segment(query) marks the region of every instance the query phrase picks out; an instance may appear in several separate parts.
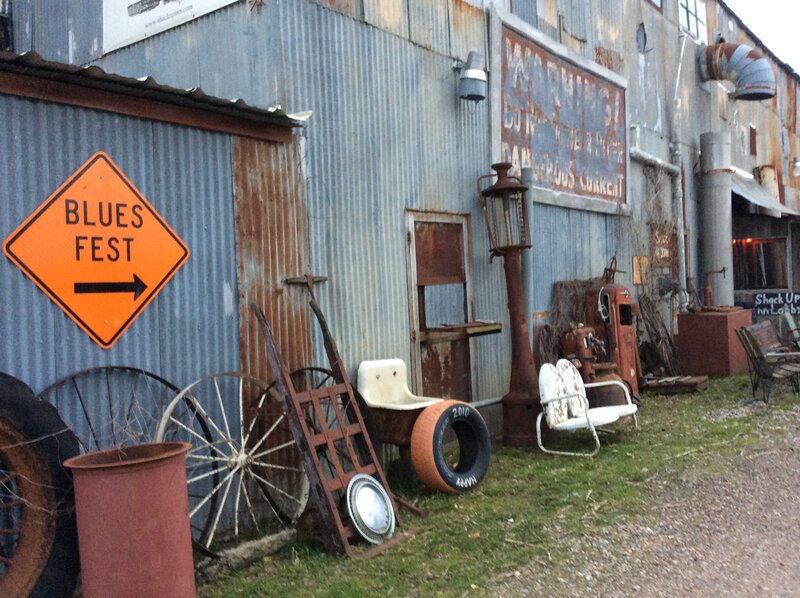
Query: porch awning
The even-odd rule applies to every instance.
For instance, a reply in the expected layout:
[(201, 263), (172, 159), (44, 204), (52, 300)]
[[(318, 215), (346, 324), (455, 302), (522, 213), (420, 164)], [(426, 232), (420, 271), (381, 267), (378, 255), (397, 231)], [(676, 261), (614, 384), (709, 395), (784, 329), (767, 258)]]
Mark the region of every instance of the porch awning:
[(785, 214), (787, 215), (800, 216), (800, 212), (795, 211), (780, 203), (774, 199), (770, 193), (755, 180), (743, 176), (733, 171), (732, 176), (732, 192), (740, 196), (755, 205), (766, 210), (768, 215), (775, 217), (780, 217)]

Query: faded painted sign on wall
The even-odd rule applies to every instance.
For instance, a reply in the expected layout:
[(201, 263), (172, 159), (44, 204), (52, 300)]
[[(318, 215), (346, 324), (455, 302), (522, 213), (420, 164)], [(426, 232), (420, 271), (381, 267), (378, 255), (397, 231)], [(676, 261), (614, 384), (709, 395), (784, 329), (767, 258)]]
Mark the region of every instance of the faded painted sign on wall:
[(104, 53), (126, 46), (214, 11), (238, 0), (103, 0), (103, 49)]
[(626, 148), (625, 89), (552, 53), (528, 39), (504, 27), (503, 32), (502, 82), (502, 159), (513, 164), (517, 173), (521, 167), (532, 167), (534, 185), (555, 191), (621, 203), (626, 202)]

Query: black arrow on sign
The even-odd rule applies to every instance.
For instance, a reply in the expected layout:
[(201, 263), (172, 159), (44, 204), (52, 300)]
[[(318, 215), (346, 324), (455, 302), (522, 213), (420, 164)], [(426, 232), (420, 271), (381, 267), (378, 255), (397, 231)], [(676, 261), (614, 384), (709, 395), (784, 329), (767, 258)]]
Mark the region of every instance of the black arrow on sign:
[(147, 289), (147, 285), (134, 273), (132, 282), (78, 282), (74, 283), (74, 291), (76, 294), (99, 293), (122, 293), (133, 292), (135, 301)]

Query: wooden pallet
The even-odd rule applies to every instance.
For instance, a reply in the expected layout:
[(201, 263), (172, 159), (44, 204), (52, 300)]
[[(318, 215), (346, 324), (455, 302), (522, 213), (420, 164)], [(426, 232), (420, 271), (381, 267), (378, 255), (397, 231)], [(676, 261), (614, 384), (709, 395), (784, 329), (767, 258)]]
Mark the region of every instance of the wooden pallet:
[(705, 390), (708, 386), (708, 376), (672, 376), (662, 378), (646, 379), (644, 383), (640, 386), (641, 390), (661, 394), (686, 394), (698, 392)]

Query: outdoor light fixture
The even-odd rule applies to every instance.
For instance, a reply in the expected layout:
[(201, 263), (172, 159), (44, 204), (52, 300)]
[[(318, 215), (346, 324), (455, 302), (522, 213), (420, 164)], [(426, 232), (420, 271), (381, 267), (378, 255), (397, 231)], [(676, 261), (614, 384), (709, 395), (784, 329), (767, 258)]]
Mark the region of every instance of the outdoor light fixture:
[[(492, 164), (495, 173), (479, 177), (477, 183), (488, 234), (490, 256), (503, 255), (511, 248), (524, 249), (531, 247), (529, 231), (527, 206), (524, 200), (524, 193), (528, 188), (522, 184), (521, 178), (508, 174), (512, 164), (505, 162)], [(498, 179), (491, 185), (481, 190), (481, 181), (494, 177)]]
[(792, 175), (796, 177), (800, 176), (800, 157), (794, 157), (792, 164)]
[[(525, 305), (522, 269), (522, 252), (531, 247), (525, 193), (528, 189), (518, 177), (508, 174), (512, 164), (504, 162), (491, 165), (496, 173), (478, 177), (477, 185), (488, 234), (490, 258), (502, 255), (506, 280), (511, 342), (511, 368), (509, 390), (502, 398), (503, 412), (503, 443), (518, 446), (535, 445), (535, 417), (541, 410), (538, 389), (538, 378), (530, 343)], [(497, 178), (492, 185), (482, 188), (482, 180)]]
[(470, 49), (466, 63), (456, 65), (455, 69), (460, 71), (460, 75), (458, 89), (458, 94), (460, 98), (470, 101), (478, 102), (485, 99), (487, 92), (487, 75), (485, 69), (485, 57), (476, 49)]

